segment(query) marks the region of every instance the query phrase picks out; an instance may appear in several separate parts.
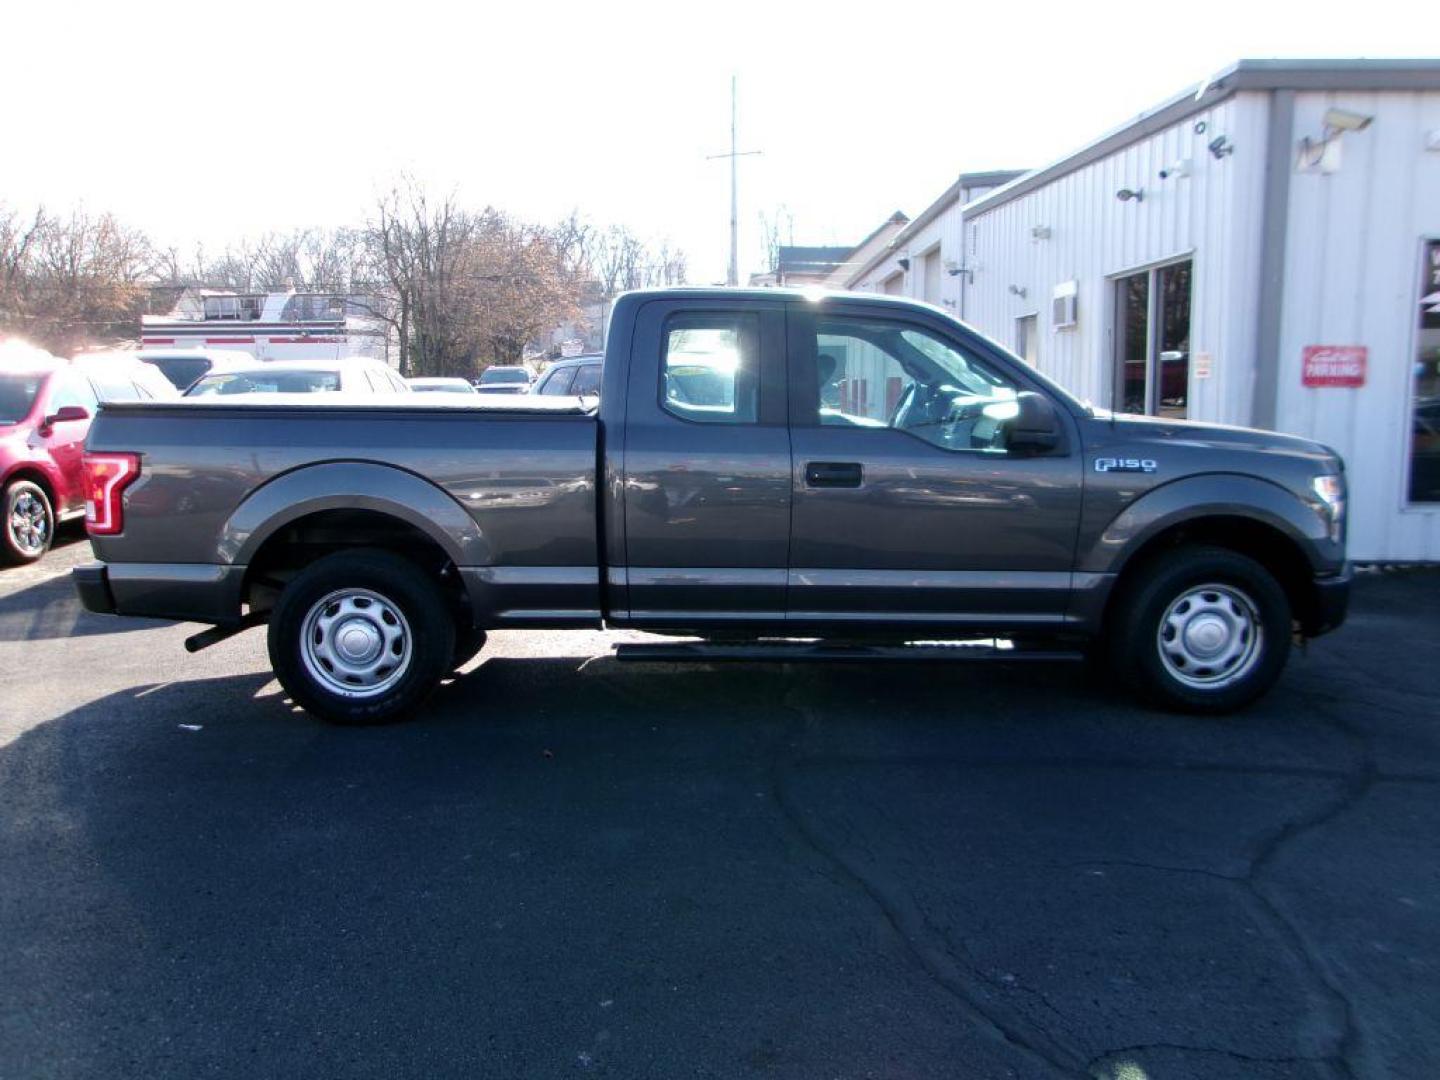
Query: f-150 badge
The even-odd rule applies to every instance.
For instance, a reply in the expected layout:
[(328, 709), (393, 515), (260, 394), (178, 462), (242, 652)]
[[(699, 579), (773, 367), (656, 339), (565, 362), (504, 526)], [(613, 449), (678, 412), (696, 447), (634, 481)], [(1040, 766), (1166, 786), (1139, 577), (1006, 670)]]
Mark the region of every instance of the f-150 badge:
[(1157, 472), (1157, 461), (1150, 459), (1101, 457), (1096, 459), (1094, 465), (1096, 471), (1101, 473), (1112, 472), (1129, 472), (1152, 473)]

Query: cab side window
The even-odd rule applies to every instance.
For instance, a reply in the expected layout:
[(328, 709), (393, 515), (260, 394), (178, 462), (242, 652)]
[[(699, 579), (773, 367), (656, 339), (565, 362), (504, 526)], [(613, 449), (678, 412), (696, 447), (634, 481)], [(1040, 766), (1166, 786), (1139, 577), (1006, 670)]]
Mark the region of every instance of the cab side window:
[(754, 312), (694, 312), (674, 315), (665, 324), (661, 370), (661, 399), (664, 410), (687, 421), (706, 423), (757, 423), (758, 415), (759, 318)]
[(1011, 381), (947, 341), (909, 324), (876, 319), (817, 318), (815, 340), (816, 422), (823, 426), (847, 426), (859, 429), (895, 429), (947, 450), (1004, 452), (1006, 436), (1005, 422), (1018, 414), (1017, 388)]

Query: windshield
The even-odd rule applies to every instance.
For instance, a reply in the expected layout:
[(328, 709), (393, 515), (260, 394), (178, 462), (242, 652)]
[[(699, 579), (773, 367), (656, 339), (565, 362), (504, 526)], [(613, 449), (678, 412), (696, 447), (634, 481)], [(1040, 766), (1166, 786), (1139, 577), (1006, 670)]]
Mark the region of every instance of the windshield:
[(0, 375), (0, 424), (14, 424), (29, 414), (46, 376), (42, 374), (23, 375), (15, 374)]
[(183, 391), (208, 371), (212, 363), (207, 359), (199, 357), (163, 357), (145, 361), (155, 366), (176, 389)]
[(488, 368), (480, 375), (480, 382), (485, 385), (498, 384), (524, 384), (529, 382), (528, 373), (522, 369), (512, 368)]
[(426, 393), (442, 392), (447, 393), (474, 393), (474, 387), (461, 379), (454, 382), (436, 383), (427, 383), (421, 382), (411, 383), (411, 389), (417, 392)]
[(340, 376), (335, 371), (275, 370), (238, 373), (228, 373), (206, 376), (187, 391), (186, 396), (234, 395), (256, 393), (297, 393), (334, 392), (340, 390)]

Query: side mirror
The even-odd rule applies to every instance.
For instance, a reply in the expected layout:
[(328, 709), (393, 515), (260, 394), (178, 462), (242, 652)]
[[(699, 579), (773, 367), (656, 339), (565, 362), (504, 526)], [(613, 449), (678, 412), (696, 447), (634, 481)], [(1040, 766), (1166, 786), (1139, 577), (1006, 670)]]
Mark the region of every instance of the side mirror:
[(46, 420), (50, 423), (60, 423), (90, 420), (90, 412), (82, 406), (76, 405), (64, 405)]
[(1053, 450), (1059, 445), (1061, 430), (1055, 407), (1048, 397), (1031, 391), (1025, 391), (1016, 396), (1018, 413), (1008, 426), (1007, 448), (1011, 450), (1037, 452)]

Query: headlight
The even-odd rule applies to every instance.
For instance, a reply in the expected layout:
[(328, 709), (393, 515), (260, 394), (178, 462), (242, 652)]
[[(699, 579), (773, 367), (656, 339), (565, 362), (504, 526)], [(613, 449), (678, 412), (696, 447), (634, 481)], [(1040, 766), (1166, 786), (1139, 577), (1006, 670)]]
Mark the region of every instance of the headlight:
[(1344, 535), (1346, 500), (1346, 491), (1343, 477), (1339, 475), (1322, 475), (1312, 478), (1311, 486), (1322, 507), (1322, 514), (1328, 522), (1330, 539), (1334, 542), (1342, 542)]

